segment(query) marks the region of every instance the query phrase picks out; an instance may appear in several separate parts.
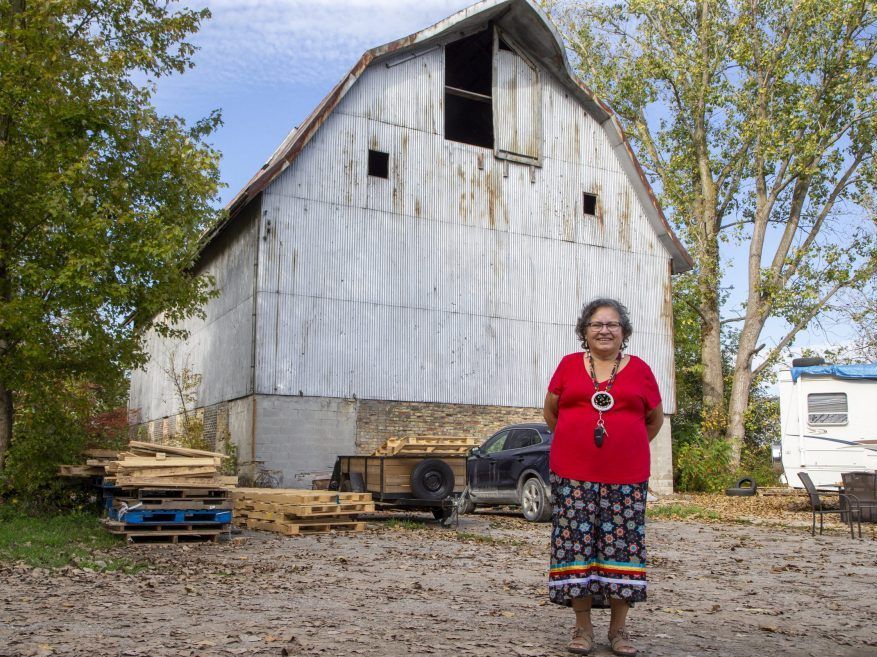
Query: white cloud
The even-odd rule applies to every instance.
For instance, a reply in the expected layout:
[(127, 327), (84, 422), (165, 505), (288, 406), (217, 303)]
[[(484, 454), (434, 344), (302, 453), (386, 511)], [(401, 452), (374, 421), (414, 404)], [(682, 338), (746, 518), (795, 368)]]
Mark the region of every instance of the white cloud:
[(193, 40), (201, 48), (196, 56), (196, 77), (199, 85), (227, 85), (244, 86), (277, 83), (287, 85), (323, 84), (327, 78), (338, 79), (353, 65), (364, 51), (422, 29), (471, 4), (466, 0), (420, 0), (414, 3), (395, 0), (212, 0), (206, 3), (213, 14)]

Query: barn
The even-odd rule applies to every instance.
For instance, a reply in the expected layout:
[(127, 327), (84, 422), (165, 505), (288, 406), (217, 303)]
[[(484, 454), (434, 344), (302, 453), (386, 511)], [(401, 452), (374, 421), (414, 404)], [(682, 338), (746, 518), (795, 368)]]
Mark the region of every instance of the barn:
[[(313, 477), (331, 469), (336, 454), (369, 453), (388, 438), (415, 435), (484, 437), (507, 423), (539, 420), (547, 382), (560, 356), (579, 348), (572, 329), (582, 304), (596, 296), (613, 296), (629, 306), (635, 329), (629, 350), (652, 364), (670, 416), (675, 409), (671, 275), (690, 269), (692, 261), (673, 233), (615, 117), (572, 73), (561, 39), (542, 10), (530, 0), (485, 0), (417, 33), (368, 51), (300, 126), (293, 130), (229, 206), (227, 217), (206, 236), (195, 271), (212, 276), (219, 294), (205, 306), (203, 316), (185, 321), (185, 341), (147, 335), (148, 363), (131, 376), (130, 404), (135, 430), (144, 438), (160, 442), (176, 432), (184, 400), (180, 392), (180, 373), (187, 373), (191, 403), (210, 441), (229, 440), (236, 446), (240, 464), (282, 471), (283, 486), (308, 487)], [(653, 444), (653, 490), (672, 489), (669, 421)]]

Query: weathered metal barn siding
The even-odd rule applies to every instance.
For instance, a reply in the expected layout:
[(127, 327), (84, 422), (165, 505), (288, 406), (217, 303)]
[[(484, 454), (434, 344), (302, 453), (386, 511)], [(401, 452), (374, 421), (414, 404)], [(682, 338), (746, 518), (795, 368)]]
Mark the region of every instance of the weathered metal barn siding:
[(145, 367), (132, 373), (129, 402), (129, 409), (139, 409), (141, 423), (180, 413), (179, 399), (168, 371), (172, 354), (177, 372), (187, 365), (192, 372), (202, 376), (196, 407), (202, 407), (247, 395), (252, 388), (253, 328), (253, 305), (258, 205), (255, 201), (233, 227), (212, 243), (202, 256), (196, 273), (212, 275), (220, 294), (208, 302), (204, 308), (205, 319), (191, 318), (180, 325), (191, 333), (186, 341), (165, 340), (153, 331), (148, 332), (146, 348), (151, 357)]
[[(542, 167), (497, 160), (491, 150), (443, 140), (443, 49), (433, 48), (388, 67), (380, 61), (368, 68), (295, 161), (264, 191), (261, 222), (256, 385), (257, 393), (518, 406), (541, 406), (548, 377), (560, 356), (578, 347), (570, 329), (583, 302), (600, 294), (618, 297), (630, 307), (635, 328), (630, 350), (644, 357), (656, 371), (668, 411), (675, 408), (669, 290), (670, 256), (660, 244), (604, 130), (550, 73), (541, 69)], [(389, 180), (367, 176), (368, 148), (390, 153)], [(598, 217), (583, 215), (583, 191), (599, 194)]]

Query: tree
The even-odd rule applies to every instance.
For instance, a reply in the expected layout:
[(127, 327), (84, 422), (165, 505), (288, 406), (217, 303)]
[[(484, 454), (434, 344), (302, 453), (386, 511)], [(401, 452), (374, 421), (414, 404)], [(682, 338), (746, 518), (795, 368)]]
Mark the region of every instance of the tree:
[[(840, 292), (858, 289), (874, 276), (877, 264), (872, 196), (876, 183), (874, 160), (877, 96), (875, 92), (876, 17), (874, 0), (628, 0), (614, 4), (557, 0), (547, 4), (561, 25), (585, 82), (612, 106), (662, 195), (662, 200), (696, 261), (698, 313), (701, 325), (703, 431), (722, 437), (730, 444), (732, 465), (739, 464), (752, 381), (771, 366), (798, 335)], [(746, 298), (738, 315), (729, 317), (721, 302), (722, 246), (731, 241), (748, 245)], [(729, 395), (722, 378), (722, 326), (734, 322), (740, 327)], [(767, 351), (760, 340), (767, 320), (784, 319), (786, 334)]]
[(63, 0), (43, 1), (0, 0), (0, 468), (12, 440), (16, 396), (23, 391), (54, 388), (55, 382), (71, 377), (99, 382), (141, 362), (140, 334), (153, 323), (167, 331), (172, 323), (193, 313), (210, 294), (210, 281), (192, 275), (190, 266), (197, 251), (199, 235), (215, 216), (211, 205), (218, 188), (218, 155), (204, 140), (220, 121), (216, 113), (188, 128), (180, 118), (160, 116), (150, 102), (156, 78), (190, 68), (194, 49), (186, 40), (210, 14), (206, 11), (170, 10), (165, 0)]

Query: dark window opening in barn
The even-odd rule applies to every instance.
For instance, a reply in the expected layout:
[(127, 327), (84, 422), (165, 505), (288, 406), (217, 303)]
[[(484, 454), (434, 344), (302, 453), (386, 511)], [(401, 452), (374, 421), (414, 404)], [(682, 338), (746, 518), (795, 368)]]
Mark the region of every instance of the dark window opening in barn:
[(583, 208), (584, 214), (589, 215), (596, 215), (597, 203), (597, 195), (585, 192), (583, 195)]
[(387, 179), (389, 174), (389, 154), (387, 153), (370, 149), (368, 152), (368, 175), (377, 177)]
[(494, 141), (492, 92), (493, 61), (493, 36), (490, 29), (448, 44), (445, 48), (445, 139), (493, 149)]

